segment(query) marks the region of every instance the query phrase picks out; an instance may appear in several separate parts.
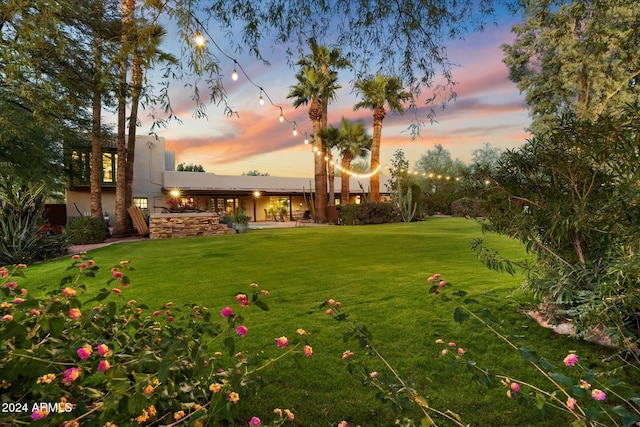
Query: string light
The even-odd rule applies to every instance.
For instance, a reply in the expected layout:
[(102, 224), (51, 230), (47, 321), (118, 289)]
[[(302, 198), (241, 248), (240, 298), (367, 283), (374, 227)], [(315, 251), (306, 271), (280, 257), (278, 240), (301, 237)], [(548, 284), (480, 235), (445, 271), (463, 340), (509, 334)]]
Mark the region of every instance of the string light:
[[(263, 88), (255, 83), (249, 76), (241, 65), (233, 58), (223, 51), (211, 36), (201, 21), (191, 13), (191, 16), (194, 20), (208, 36), (215, 47), (225, 56), (234, 61), (234, 68), (231, 77), (233, 81), (238, 81), (238, 69), (241, 71), (249, 83), (260, 89), (260, 94), (259, 101), (260, 105), (264, 105), (265, 101), (263, 93), (272, 106), (278, 107), (280, 110), (279, 120), (281, 123), (286, 121), (293, 124), (293, 135), (297, 137), (298, 133), (297, 124), (285, 118), (282, 107), (275, 104), (267, 92), (265, 92)], [(195, 38), (195, 43), (197, 47), (202, 47), (206, 44), (206, 40), (199, 31), (196, 31)], [(356, 174), (352, 171), (344, 171), (344, 173), (360, 177), (369, 177), (379, 172), (380, 166), (367, 174)], [(305, 131), (305, 134), (304, 144), (309, 145), (309, 139)], [(314, 146), (314, 150), (319, 156), (323, 154)], [(325, 156), (325, 160), (328, 160), (329, 156)], [(331, 164), (334, 164), (332, 160)]]
[(201, 31), (196, 31), (194, 38), (194, 42), (196, 46), (196, 47), (201, 48), (205, 46), (206, 41), (200, 32)]

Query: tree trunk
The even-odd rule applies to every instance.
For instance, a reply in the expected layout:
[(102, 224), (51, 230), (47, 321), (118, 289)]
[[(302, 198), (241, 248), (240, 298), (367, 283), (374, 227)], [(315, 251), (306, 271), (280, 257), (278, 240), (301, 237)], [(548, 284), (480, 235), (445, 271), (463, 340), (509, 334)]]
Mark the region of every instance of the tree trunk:
[(122, 21), (123, 25), (121, 39), (121, 53), (119, 73), (118, 93), (117, 136), (117, 169), (115, 207), (114, 236), (119, 237), (124, 237), (129, 235), (130, 231), (128, 227), (128, 217), (126, 207), (126, 159), (127, 155), (126, 142), (126, 112), (127, 90), (127, 75), (130, 49), (129, 36), (129, 32), (133, 18), (135, 4), (135, 0), (122, 0)]
[[(138, 54), (134, 53), (132, 69), (132, 89), (131, 108), (129, 122), (126, 169), (125, 173), (126, 177), (125, 192), (125, 205), (127, 209), (133, 205), (133, 192), (134, 163), (135, 157), (136, 135), (137, 122), (139, 103), (142, 87), (143, 72), (140, 58)], [(129, 222), (132, 230), (132, 221)]]
[(328, 151), (328, 161), (326, 161), (327, 166), (328, 170), (328, 205), (335, 205), (335, 170), (331, 151)]
[[(371, 172), (375, 171), (379, 166), (380, 162), (380, 147), (381, 141), (382, 119), (378, 120), (376, 114), (374, 118), (371, 154)], [(372, 174), (370, 178), (370, 202), (378, 202), (380, 199), (380, 180), (378, 172)]]
[[(341, 180), (341, 204), (350, 204), (350, 185), (349, 180), (350, 176), (345, 172), (343, 172)], [(348, 150), (346, 150), (342, 158), (342, 167), (344, 171), (350, 170), (351, 158), (351, 152)]]
[(326, 221), (327, 191), (326, 169), (323, 152), (322, 141), (319, 135), (321, 127), (320, 121), (313, 121), (314, 133), (314, 148), (318, 149), (314, 153), (315, 185), (315, 199), (314, 203), (315, 207), (315, 220), (319, 223), (323, 223)]
[[(91, 157), (90, 164), (90, 200), (91, 216), (102, 220), (103, 216), (102, 200), (101, 195), (103, 171), (102, 156), (101, 121), (102, 85), (102, 68), (103, 40), (99, 29), (95, 28), (94, 31), (93, 41), (94, 45), (94, 69), (92, 109)], [(102, 19), (103, 12), (101, 1), (96, 4), (97, 22)]]

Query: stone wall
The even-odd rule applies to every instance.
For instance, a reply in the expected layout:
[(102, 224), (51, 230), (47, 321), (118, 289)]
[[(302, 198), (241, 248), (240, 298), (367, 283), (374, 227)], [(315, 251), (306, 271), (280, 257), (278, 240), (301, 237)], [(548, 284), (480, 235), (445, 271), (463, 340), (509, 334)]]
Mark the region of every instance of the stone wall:
[(173, 238), (203, 236), (208, 236), (220, 234), (233, 234), (236, 230), (228, 228), (227, 224), (220, 224), (218, 214), (206, 212), (204, 213), (175, 213), (151, 214), (149, 219), (150, 239), (156, 239)]

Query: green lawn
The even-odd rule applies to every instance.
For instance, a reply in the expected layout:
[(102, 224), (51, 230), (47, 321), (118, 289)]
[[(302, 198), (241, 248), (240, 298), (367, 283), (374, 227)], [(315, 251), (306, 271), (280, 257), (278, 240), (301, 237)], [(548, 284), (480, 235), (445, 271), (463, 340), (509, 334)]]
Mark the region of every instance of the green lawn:
[[(255, 398), (245, 403), (243, 411), (244, 423), (254, 414), (267, 421), (274, 407), (293, 409), (298, 426), (330, 426), (344, 419), (352, 426), (390, 426), (396, 419), (390, 408), (374, 399), (375, 390), (361, 387), (361, 379), (348, 373), (341, 352), (351, 348), (361, 360), (367, 358), (354, 342), (343, 343), (344, 326), (332, 320), (318, 306), (329, 297), (341, 302), (352, 319), (368, 327), (379, 350), (404, 377), (413, 381), (431, 406), (460, 413), (463, 422), (476, 426), (530, 425), (541, 426), (569, 425), (570, 421), (554, 412), (545, 420), (533, 406), (523, 407), (508, 399), (502, 386), (489, 390), (477, 384), (459, 367), (456, 375), (450, 359), (439, 356), (442, 347), (433, 343), (437, 338), (458, 343), (481, 366), (492, 366), (496, 372), (530, 381), (550, 389), (543, 379), (505, 344), (480, 325), (468, 322), (461, 326), (452, 319), (456, 303), (428, 294), (427, 278), (437, 272), (453, 285), (451, 290), (465, 290), (501, 320), (500, 330), (521, 345), (527, 345), (558, 365), (570, 349), (578, 351), (582, 362), (598, 368), (609, 352), (594, 345), (559, 336), (536, 325), (522, 313), (536, 305), (518, 290), (522, 278), (491, 272), (479, 263), (468, 247), (472, 238), (481, 237), (508, 258), (521, 260), (527, 257), (520, 243), (495, 235), (482, 235), (476, 222), (453, 218), (432, 218), (420, 223), (351, 227), (309, 227), (255, 230), (245, 234), (201, 238), (121, 243), (89, 252), (102, 270), (95, 281), (87, 282), (90, 294), (101, 288), (109, 277), (109, 267), (124, 259), (137, 269), (130, 274), (132, 284), (122, 295), (155, 308), (170, 300), (176, 304), (200, 304), (216, 311), (230, 304), (238, 291), (250, 292), (249, 284), (255, 282), (272, 293), (264, 299), (270, 306), (268, 313), (251, 307), (245, 317), (250, 332), (245, 340), (247, 354), (265, 348), (276, 355), (275, 338), (284, 335), (293, 337), (298, 327), (310, 332), (314, 353), (303, 371), (287, 358), (263, 373), (268, 386)], [(70, 261), (66, 259), (29, 266), (27, 288), (36, 294), (38, 285), (56, 286)], [(384, 366), (376, 359), (367, 360), (370, 370), (384, 372)]]

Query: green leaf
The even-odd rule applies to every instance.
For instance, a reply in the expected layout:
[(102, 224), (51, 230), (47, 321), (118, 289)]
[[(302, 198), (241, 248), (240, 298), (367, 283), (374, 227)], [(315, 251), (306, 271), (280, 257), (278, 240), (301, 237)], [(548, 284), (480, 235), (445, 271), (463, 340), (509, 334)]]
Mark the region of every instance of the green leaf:
[(522, 347), (518, 349), (518, 351), (521, 357), (527, 361), (532, 362), (537, 362), (538, 358), (534, 351), (531, 349), (527, 347)]
[(540, 358), (538, 362), (540, 366), (544, 369), (549, 370), (547, 371), (552, 371), (557, 369), (557, 367), (544, 358)]
[(628, 399), (636, 405), (636, 406), (640, 408), (640, 397), (636, 396), (632, 397), (631, 397)]
[(462, 324), (464, 321), (469, 320), (470, 316), (467, 312), (465, 312), (463, 308), (459, 307), (457, 307), (454, 312), (454, 320), (459, 323)]
[(235, 341), (233, 337), (226, 337), (223, 342), (224, 346), (228, 349), (228, 354), (232, 357), (235, 353)]
[(548, 374), (552, 377), (552, 378), (563, 385), (567, 386), (571, 386), (573, 385), (573, 381), (571, 378), (564, 375), (560, 373), (554, 373), (556, 372)]
[(137, 415), (141, 414), (143, 410), (147, 407), (148, 403), (147, 399), (143, 395), (139, 394), (135, 394), (129, 398), (127, 404), (128, 413), (132, 414)]
[(466, 292), (462, 290), (459, 290), (452, 293), (454, 296), (463, 297), (467, 295), (467, 292)]
[(61, 279), (60, 286), (61, 287), (68, 283), (71, 283), (73, 279), (72, 280), (72, 276), (66, 276)]
[(267, 304), (262, 301), (258, 300), (256, 302), (255, 300), (255, 305), (262, 309), (264, 311), (269, 311), (269, 308)]
[(470, 298), (466, 299), (465, 299), (463, 303), (467, 305), (474, 304), (479, 304), (479, 302), (477, 300)]

